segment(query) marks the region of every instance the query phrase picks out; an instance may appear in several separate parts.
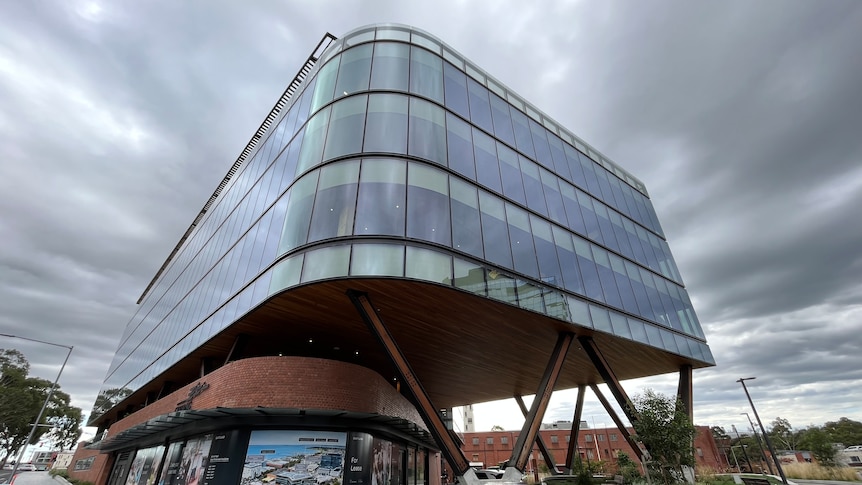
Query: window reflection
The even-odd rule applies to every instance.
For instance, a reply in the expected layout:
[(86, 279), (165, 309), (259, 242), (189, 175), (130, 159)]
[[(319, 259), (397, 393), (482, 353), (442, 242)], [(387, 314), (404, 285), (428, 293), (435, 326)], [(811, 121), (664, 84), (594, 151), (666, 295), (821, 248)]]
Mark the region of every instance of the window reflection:
[(384, 235), (403, 236), (405, 231), (406, 173), (406, 164), (403, 160), (383, 159), (365, 159), (362, 163), (360, 174), (360, 182), (354, 234), (359, 235)]
[(445, 117), (443, 109), (424, 100), (411, 97), (410, 101), (409, 118), (408, 153), (443, 165), (447, 165), (447, 154)]
[(378, 152), (407, 153), (407, 138), (408, 98), (404, 96), (391, 94), (371, 94), (369, 97), (367, 123), (363, 151), (368, 152)]
[(348, 235), (352, 233), (359, 171), (359, 160), (326, 165), (320, 172), (320, 178), (315, 201), (308, 242)]
[(345, 51), (341, 55), (341, 63), (335, 88), (335, 98), (348, 95), (356, 92), (368, 90), (371, 66), (371, 61), (373, 44), (365, 44)]
[(336, 103), (332, 107), (328, 133), (322, 159), (327, 160), (341, 156), (360, 153), (362, 149), (367, 103), (367, 95), (348, 97)]
[(410, 92), (429, 98), (442, 104), (443, 102), (443, 62), (441, 58), (425, 50), (415, 46), (411, 46), (410, 77), (410, 84), (409, 88)]
[(450, 212), (449, 201), (448, 178), (445, 172), (419, 163), (410, 163), (408, 167), (407, 211), (407, 236), (446, 245), (451, 245), (450, 224), (449, 216)]
[(377, 42), (374, 47), (373, 61), (370, 86), (372, 90), (388, 90), (407, 91), (409, 78), (409, 67), (410, 47), (405, 44), (385, 42)]

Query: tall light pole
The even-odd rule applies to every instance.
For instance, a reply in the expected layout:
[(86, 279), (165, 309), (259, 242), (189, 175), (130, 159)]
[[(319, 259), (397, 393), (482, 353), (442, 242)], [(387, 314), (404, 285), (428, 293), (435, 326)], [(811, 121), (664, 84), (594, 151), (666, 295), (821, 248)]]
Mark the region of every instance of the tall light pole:
[(757, 377), (749, 377), (747, 378), (741, 378), (737, 380), (742, 386), (753, 411), (766, 443), (783, 483), (788, 485), (787, 479), (780, 464), (780, 461), (773, 447), (755, 407), (745, 384), (745, 380), (752, 380)]
[[(761, 456), (765, 458), (765, 455), (760, 437), (758, 435), (749, 414), (746, 411), (740, 414), (745, 414), (748, 419), (756, 440), (760, 449)], [(774, 474), (771, 464), (769, 459), (766, 459), (766, 463), (769, 470), (770, 474)]]
[(27, 447), (35, 434), (45, 410), (58, 384), (59, 379), (70, 357), (73, 347), (31, 338), (0, 333), (0, 336), (24, 340), (65, 348), (68, 350), (66, 356), (59, 372), (49, 391), (43, 404), (34, 422), (30, 432), (26, 440), (20, 449), (14, 465), (11, 477), (15, 476), (24, 453)]

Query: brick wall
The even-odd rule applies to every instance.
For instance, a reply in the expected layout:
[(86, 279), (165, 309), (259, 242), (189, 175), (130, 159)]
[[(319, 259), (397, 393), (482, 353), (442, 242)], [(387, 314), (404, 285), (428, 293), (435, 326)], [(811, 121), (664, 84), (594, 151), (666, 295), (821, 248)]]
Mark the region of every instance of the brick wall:
[(179, 404), (189, 397), (189, 390), (202, 382), (210, 386), (191, 401), (191, 409), (236, 408), (252, 408), (257, 407), (338, 410), (372, 413), (404, 418), (427, 430), (418, 412), (388, 381), (374, 371), (355, 364), (317, 358), (284, 356), (251, 358), (232, 362), (117, 422), (109, 428), (108, 436), (113, 436), (136, 425), (158, 416), (174, 412)]
[[(489, 431), (483, 432), (464, 433), (464, 442), (462, 450), (469, 461), (483, 462), (485, 466), (495, 466), (511, 457), (513, 448), (520, 431)], [(602, 460), (611, 468), (615, 468), (615, 458), (618, 451), (624, 452), (637, 462), (637, 456), (617, 428), (602, 428), (600, 429), (580, 429), (578, 437), (578, 449), (583, 460)], [(716, 446), (709, 427), (705, 426), (696, 426), (697, 432), (694, 443), (696, 464), (719, 470), (726, 468), (726, 462)], [(541, 429), (540, 434), (544, 443), (554, 458), (555, 464), (562, 464), (566, 461), (568, 443), (567, 439), (570, 433), (569, 429)], [(544, 460), (537, 446), (533, 447), (534, 456), (538, 463), (543, 464)]]
[[(106, 454), (102, 454), (97, 450), (89, 450), (83, 447), (87, 443), (81, 442), (78, 446), (67, 470), (69, 476), (78, 480), (90, 482), (94, 484), (103, 484), (107, 482), (107, 478), (113, 464), (113, 455)], [(91, 467), (87, 470), (75, 470), (75, 465), (79, 460), (83, 460), (90, 457), (95, 457)]]

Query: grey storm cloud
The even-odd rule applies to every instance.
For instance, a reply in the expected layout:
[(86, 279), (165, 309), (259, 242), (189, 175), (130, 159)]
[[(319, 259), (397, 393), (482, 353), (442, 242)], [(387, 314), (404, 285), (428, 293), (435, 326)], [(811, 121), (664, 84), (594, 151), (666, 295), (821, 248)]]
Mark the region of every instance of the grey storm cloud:
[[(75, 0), (59, 3), (3, 2), (0, 11), (0, 332), (76, 346), (61, 383), (79, 407), (89, 410), (138, 297), (320, 37), (327, 31), (337, 35), (369, 22), (409, 23), (438, 36), (645, 182), (719, 365), (695, 372), (695, 416), (700, 425), (743, 423), (738, 416), (747, 406), (736, 378), (757, 375), (750, 387), (764, 417), (781, 416), (800, 426), (862, 415), (862, 372), (857, 362), (862, 340), (862, 136), (862, 59), (857, 52), (862, 42), (862, 4), (856, 1), (657, 1), (441, 2), (357, 1), (281, 2), (107, 2)], [(23, 349), (39, 375), (54, 377), (63, 357), (61, 350), (10, 339), (0, 346)], [(517, 426), (520, 412), (511, 404), (477, 406), (477, 424)], [(647, 386), (675, 393), (676, 376), (660, 376), (625, 383), (632, 395)], [(569, 390), (554, 397), (547, 419), (570, 419), (575, 395)], [(605, 413), (592, 398), (586, 415)]]

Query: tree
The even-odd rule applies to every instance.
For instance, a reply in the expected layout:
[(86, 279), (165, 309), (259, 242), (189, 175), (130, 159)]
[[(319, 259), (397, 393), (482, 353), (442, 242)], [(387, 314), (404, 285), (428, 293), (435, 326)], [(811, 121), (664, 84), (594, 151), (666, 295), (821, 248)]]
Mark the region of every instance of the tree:
[(797, 449), (800, 433), (794, 431), (788, 420), (777, 416), (776, 419), (772, 421), (771, 426), (770, 437), (783, 449), (792, 451)]
[(638, 439), (643, 442), (654, 460), (648, 464), (651, 474), (665, 483), (674, 483), (684, 480), (682, 466), (694, 466), (693, 442), (696, 431), (681, 403), (676, 399), (647, 389), (643, 394), (636, 395), (632, 401), (639, 416), (633, 424)]
[(845, 446), (862, 445), (862, 422), (852, 420), (842, 416), (837, 422), (827, 422), (823, 427), (824, 431), (829, 435), (834, 443), (839, 443)]
[(818, 463), (824, 466), (836, 466), (836, 456), (837, 452), (829, 435), (824, 429), (814, 426), (805, 431), (799, 441), (799, 446), (812, 452)]
[(633, 460), (624, 452), (618, 451), (616, 459), (617, 459), (617, 464), (619, 475), (623, 476), (623, 483), (629, 484), (634, 482), (640, 478), (640, 471), (637, 463)]
[(122, 401), (133, 392), (127, 388), (109, 388), (111, 389), (102, 390), (97, 397), (90, 418), (90, 422), (101, 416)]
[[(23, 354), (13, 349), (0, 349), (0, 453), (3, 457), (0, 464), (4, 464), (10, 455), (23, 446), (33, 428), (33, 424), (44, 404), (53, 385), (49, 380), (29, 376), (30, 366)], [(70, 405), (70, 397), (57, 387), (52, 393), (39, 424), (49, 426), (37, 426), (30, 444), (34, 444), (43, 438), (48, 438), (53, 443), (62, 447), (71, 447), (80, 435), (81, 417), (81, 410)]]

